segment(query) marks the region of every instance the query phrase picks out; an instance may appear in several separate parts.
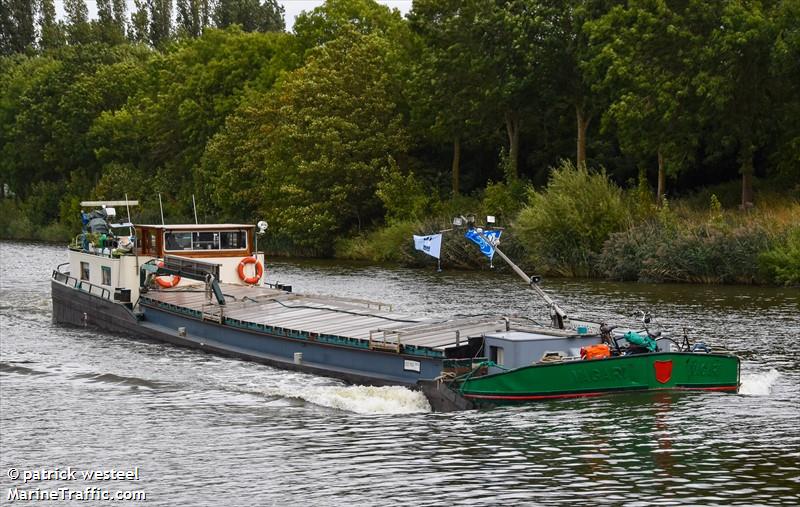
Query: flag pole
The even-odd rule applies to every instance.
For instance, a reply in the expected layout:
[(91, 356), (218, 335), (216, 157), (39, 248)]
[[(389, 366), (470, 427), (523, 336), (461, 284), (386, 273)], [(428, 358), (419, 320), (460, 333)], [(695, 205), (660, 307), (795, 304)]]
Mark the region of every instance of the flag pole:
[[(554, 327), (564, 329), (564, 322), (567, 318), (567, 313), (539, 286), (537, 277), (530, 277), (500, 250), (497, 245), (493, 245), (494, 250), (512, 269), (516, 274), (522, 278), (537, 295), (545, 301), (547, 305), (552, 311), (552, 316)], [(482, 232), (477, 233), (488, 243), (488, 239)]]

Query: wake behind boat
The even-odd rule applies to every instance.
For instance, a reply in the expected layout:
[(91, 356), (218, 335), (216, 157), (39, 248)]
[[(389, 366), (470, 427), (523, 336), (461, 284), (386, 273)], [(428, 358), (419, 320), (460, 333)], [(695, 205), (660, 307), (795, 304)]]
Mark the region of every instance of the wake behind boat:
[(496, 250), (549, 306), (552, 318), (549, 326), (539, 325), (530, 320), (505, 316), (440, 320), (424, 319), (393, 312), (391, 305), (366, 300), (294, 293), (290, 286), (267, 284), (263, 282), (264, 260), (254, 244), (267, 225), (227, 224), (134, 225), (130, 222), (112, 224), (116, 206), (135, 206), (137, 201), (82, 202), (82, 206), (99, 208), (84, 216), (84, 230), (69, 247), (69, 261), (52, 272), (53, 315), (55, 322), (99, 328), (261, 362), (273, 366), (340, 378), (353, 383), (376, 385), (400, 385), (422, 389), (435, 410), (450, 410), (564, 397), (591, 396), (607, 393), (665, 389), (738, 391), (739, 359), (734, 355), (710, 353), (705, 344), (690, 344), (688, 336), (679, 341), (648, 331), (619, 330), (604, 324), (571, 319), (538, 285), (500, 252)]

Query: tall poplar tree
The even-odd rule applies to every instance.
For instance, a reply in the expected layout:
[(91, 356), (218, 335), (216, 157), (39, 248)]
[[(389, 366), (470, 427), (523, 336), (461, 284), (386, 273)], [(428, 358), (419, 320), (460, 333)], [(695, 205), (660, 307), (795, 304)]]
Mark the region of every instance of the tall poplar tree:
[(204, 28), (208, 26), (210, 17), (210, 7), (209, 0), (177, 0), (176, 6), (177, 8), (177, 31), (182, 35), (192, 37), (199, 37), (202, 33)]
[(65, 8), (67, 19), (67, 38), (69, 43), (73, 45), (88, 43), (91, 38), (91, 29), (88, 18), (88, 9), (84, 0), (65, 0)]
[(148, 0), (149, 10), (149, 39), (152, 46), (156, 48), (163, 48), (170, 39), (172, 32), (172, 0)]
[(56, 14), (54, 0), (40, 0), (39, 7), (39, 28), (40, 32), (39, 47), (43, 50), (47, 50), (57, 48), (63, 46), (65, 40), (64, 36), (63, 25), (56, 20)]
[(135, 11), (132, 12), (131, 17), (130, 29), (128, 31), (128, 37), (132, 42), (144, 44), (148, 43), (150, 39), (149, 34), (149, 14), (147, 0), (134, 0)]
[(240, 25), (244, 31), (251, 32), (256, 31), (260, 32), (283, 31), (285, 27), (283, 16), (285, 9), (275, 0), (217, 0), (212, 15), (215, 25), (220, 28), (225, 28), (231, 25)]
[(16, 52), (22, 52), (33, 46), (35, 39), (34, 12), (34, 2), (30, 0), (3, 0), (0, 4), (0, 53), (5, 54), (12, 54)]
[[(124, 41), (124, 26), (120, 26), (118, 22), (118, 13), (116, 11), (120, 5), (114, 5), (111, 0), (96, 0), (98, 18), (95, 24), (97, 34), (96, 37), (99, 41), (112, 45), (119, 44)], [(120, 0), (113, 0), (116, 3)]]

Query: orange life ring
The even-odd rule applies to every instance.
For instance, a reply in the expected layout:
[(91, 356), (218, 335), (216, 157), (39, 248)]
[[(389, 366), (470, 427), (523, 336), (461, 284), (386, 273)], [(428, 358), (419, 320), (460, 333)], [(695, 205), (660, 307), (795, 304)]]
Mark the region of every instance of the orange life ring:
[[(176, 286), (181, 282), (181, 277), (177, 275), (172, 275), (168, 276), (159, 276), (155, 277), (156, 283), (163, 288), (171, 288)], [(158, 267), (163, 267), (164, 265), (163, 261), (158, 263)]]
[[(250, 285), (255, 285), (262, 277), (264, 270), (263, 265), (254, 257), (246, 257), (240, 261), (237, 269), (238, 275), (242, 281)], [(249, 264), (254, 264), (255, 270), (255, 275), (248, 277), (245, 274), (245, 267)]]

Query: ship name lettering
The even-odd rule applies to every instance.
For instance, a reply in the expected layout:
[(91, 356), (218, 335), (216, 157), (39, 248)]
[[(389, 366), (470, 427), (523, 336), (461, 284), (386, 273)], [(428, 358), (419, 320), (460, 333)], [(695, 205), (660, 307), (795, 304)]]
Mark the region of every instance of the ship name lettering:
[(688, 365), (691, 378), (692, 377), (713, 377), (719, 375), (719, 365), (715, 363), (713, 364), (709, 364), (705, 362), (693, 361), (690, 360)]
[(573, 377), (576, 382), (583, 383), (594, 383), (602, 381), (615, 380), (624, 380), (626, 376), (624, 367), (616, 367), (612, 368), (604, 368), (582, 369), (577, 371), (573, 371)]

